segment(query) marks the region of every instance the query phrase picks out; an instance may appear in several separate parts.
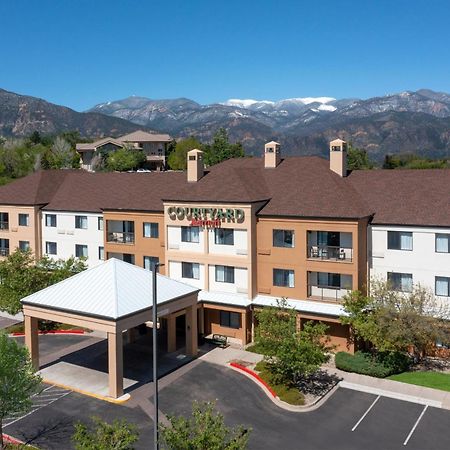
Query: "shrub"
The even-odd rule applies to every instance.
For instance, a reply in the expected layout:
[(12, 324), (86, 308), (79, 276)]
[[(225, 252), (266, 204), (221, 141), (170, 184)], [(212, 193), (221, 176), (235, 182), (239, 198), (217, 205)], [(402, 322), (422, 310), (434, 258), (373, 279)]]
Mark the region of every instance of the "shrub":
[(335, 363), (337, 368), (344, 371), (357, 373), (374, 377), (383, 378), (393, 374), (405, 371), (408, 367), (410, 362), (409, 357), (399, 352), (385, 352), (373, 355), (365, 352), (357, 352), (353, 355), (345, 352), (338, 352), (335, 357)]

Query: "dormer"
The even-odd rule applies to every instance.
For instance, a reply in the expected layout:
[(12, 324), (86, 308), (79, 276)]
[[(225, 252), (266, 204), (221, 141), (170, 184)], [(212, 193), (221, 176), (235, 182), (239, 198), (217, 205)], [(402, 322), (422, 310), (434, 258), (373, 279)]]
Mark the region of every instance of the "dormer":
[(280, 144), (274, 141), (272, 141), (265, 144), (264, 161), (264, 168), (276, 168), (281, 161)]
[(330, 170), (336, 173), (340, 176), (343, 177), (347, 176), (347, 142), (341, 139), (337, 139), (330, 142)]
[(187, 182), (196, 182), (203, 177), (204, 173), (203, 151), (196, 149), (192, 149), (187, 154)]

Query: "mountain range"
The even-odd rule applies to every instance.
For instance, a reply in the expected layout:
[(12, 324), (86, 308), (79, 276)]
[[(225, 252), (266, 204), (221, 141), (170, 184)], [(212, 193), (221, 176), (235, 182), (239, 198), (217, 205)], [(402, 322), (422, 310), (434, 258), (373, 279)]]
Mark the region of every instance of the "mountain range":
[(220, 127), (226, 127), (232, 141), (242, 141), (247, 154), (261, 154), (264, 142), (274, 139), (281, 142), (284, 154), (313, 154), (326, 155), (329, 141), (338, 136), (351, 142), (355, 146), (367, 149), (372, 158), (380, 160), (387, 153), (413, 152), (432, 157), (448, 157), (450, 153), (450, 94), (423, 89), (414, 92), (409, 91), (366, 99), (337, 99), (330, 97), (311, 97), (286, 99), (278, 101), (243, 99), (232, 99), (219, 103), (203, 105), (186, 98), (155, 100), (143, 97), (133, 96), (120, 100), (101, 103), (82, 113), (32, 97), (18, 95), (0, 89), (0, 135), (11, 136), (24, 136), (35, 130), (45, 133), (54, 133), (66, 130), (78, 130), (82, 136), (94, 138), (109, 135), (115, 136), (141, 128), (166, 132), (177, 138), (193, 135), (207, 142)]

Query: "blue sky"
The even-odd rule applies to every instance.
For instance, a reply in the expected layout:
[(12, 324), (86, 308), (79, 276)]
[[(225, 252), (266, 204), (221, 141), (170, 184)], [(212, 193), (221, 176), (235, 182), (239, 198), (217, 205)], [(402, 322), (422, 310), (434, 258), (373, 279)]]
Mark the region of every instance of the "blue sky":
[(154, 98), (189, 97), (204, 104), (232, 98), (276, 99), (305, 96), (366, 97), (425, 87), (450, 92), (450, 2), (446, 0), (313, 0), (305, 1), (225, 0), (164, 0), (1, 0), (0, 7), (0, 88), (36, 96), (82, 111), (100, 102), (138, 95)]

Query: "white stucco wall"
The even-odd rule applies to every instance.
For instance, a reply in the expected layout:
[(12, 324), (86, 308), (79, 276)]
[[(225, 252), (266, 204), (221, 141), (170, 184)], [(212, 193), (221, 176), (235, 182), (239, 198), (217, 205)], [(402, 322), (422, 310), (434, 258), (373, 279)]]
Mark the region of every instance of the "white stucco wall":
[[(98, 230), (98, 218), (103, 216), (101, 214), (65, 212), (45, 211), (42, 215), (42, 253), (46, 255), (46, 242), (57, 242), (57, 255), (48, 255), (55, 259), (66, 259), (75, 255), (75, 244), (88, 245), (88, 256), (87, 263), (89, 267), (95, 266), (102, 262), (99, 258), (99, 248), (104, 246), (103, 242), (104, 238), (103, 231)], [(75, 228), (75, 215), (83, 216), (87, 216), (88, 225), (87, 229), (79, 229)], [(52, 214), (56, 215), (57, 227), (46, 227), (46, 214)]]
[[(388, 272), (408, 273), (412, 274), (414, 284), (420, 284), (428, 287), (435, 293), (435, 276), (450, 277), (450, 253), (439, 253), (435, 251), (435, 237), (436, 233), (450, 234), (450, 228), (445, 229), (439, 228), (409, 227), (379, 226), (372, 226), (368, 228), (369, 256), (369, 268), (371, 277), (378, 277), (386, 279)], [(404, 231), (413, 233), (413, 246), (411, 251), (405, 250), (394, 250), (388, 249), (388, 231)]]
[(205, 231), (201, 227), (199, 230), (199, 243), (191, 242), (182, 242), (181, 238), (182, 228), (181, 226), (167, 226), (167, 248), (171, 250), (177, 250), (189, 252), (204, 252), (204, 247)]
[(221, 282), (217, 282), (215, 278), (215, 266), (210, 264), (209, 269), (209, 291), (214, 292), (220, 292), (235, 293), (246, 294), (248, 291), (248, 270), (244, 268), (235, 267), (234, 272), (234, 283)]
[(169, 271), (168, 276), (173, 279), (184, 282), (197, 288), (202, 289), (206, 289), (205, 282), (206, 284), (205, 275), (205, 268), (204, 264), (199, 264), (199, 279), (185, 278), (182, 277), (182, 262), (176, 261), (169, 261)]
[(248, 252), (248, 244), (247, 229), (234, 229), (233, 233), (234, 237), (234, 245), (227, 245), (215, 244), (215, 229), (208, 229), (209, 249), (209, 253), (214, 254), (233, 255), (237, 255), (246, 256)]

